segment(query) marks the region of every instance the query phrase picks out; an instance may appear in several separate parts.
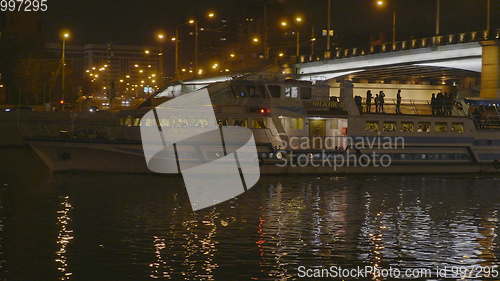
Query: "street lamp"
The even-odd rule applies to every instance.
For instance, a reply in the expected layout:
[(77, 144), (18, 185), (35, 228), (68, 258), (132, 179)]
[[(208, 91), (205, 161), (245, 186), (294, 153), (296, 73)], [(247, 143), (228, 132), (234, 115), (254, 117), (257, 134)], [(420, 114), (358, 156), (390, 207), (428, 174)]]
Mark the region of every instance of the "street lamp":
[[(188, 24), (193, 25), (194, 29), (195, 42), (194, 55), (194, 68), (198, 70), (199, 42), (199, 33), (200, 29), (199, 26), (199, 22), (196, 18), (192, 18), (188, 20)], [(213, 19), (217, 16), (216, 15), (215, 11), (209, 11), (207, 14), (207, 18), (209, 19)]]
[[(159, 64), (160, 82), (164, 81), (163, 80), (163, 77), (165, 77), (165, 57), (162, 55), (165, 53), (163, 44), (162, 44), (165, 40), (166, 36), (165, 33), (161, 32), (158, 32), (155, 37), (160, 44), (159, 52), (158, 56)], [(135, 66), (136, 68), (139, 66)]]
[[(397, 16), (397, 11), (395, 5), (396, 4), (393, 4), (393, 8), (392, 25), (392, 40), (393, 46), (396, 42), (396, 34)], [(385, 0), (377, 0), (375, 4), (379, 7), (384, 7), (386, 4)], [(392, 0), (395, 1), (397, 0)]]
[[(296, 54), (297, 60), (300, 56), (300, 29), (299, 27), (304, 21), (303, 17), (299, 16), (296, 16), (294, 20), (296, 28)], [(281, 25), (282, 28), (287, 28), (289, 25), (287, 21), (281, 21), (280, 25)]]
[(69, 31), (63, 31), (61, 34), (62, 41), (62, 45), (61, 64), (61, 92), (61, 100), (64, 104), (65, 94), (65, 50), (66, 40), (70, 39), (70, 35)]

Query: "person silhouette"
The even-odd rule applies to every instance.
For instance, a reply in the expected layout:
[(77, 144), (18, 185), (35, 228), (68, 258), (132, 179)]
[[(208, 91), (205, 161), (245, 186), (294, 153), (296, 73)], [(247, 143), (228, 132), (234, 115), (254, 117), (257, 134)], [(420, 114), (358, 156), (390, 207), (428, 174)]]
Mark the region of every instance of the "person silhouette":
[(369, 90), (367, 91), (366, 100), (366, 107), (367, 105), (366, 112), (368, 113), (372, 112), (371, 111), (372, 97), (373, 99), (372, 95), (371, 90)]

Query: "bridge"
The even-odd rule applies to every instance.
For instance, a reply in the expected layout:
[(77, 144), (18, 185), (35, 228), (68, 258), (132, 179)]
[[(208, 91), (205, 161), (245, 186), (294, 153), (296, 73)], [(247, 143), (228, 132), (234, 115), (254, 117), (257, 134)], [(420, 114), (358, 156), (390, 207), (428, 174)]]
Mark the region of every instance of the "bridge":
[[(378, 90), (385, 90), (389, 98), (394, 98), (398, 89), (403, 88), (414, 99), (425, 101), (429, 99), (432, 93), (450, 90), (450, 86), (457, 86), (466, 92), (462, 96), (472, 96), (480, 92), (482, 98), (500, 99), (500, 28), (493, 32), (481, 31), (444, 35), (383, 44), (379, 46), (372, 46), (366, 49), (358, 48), (338, 48), (328, 58), (312, 61), (306, 61), (306, 57), (301, 57), (299, 63), (294, 64), (288, 73), (296, 73), (301, 80), (328, 80), (333, 87), (339, 86), (335, 81), (346, 79), (354, 82), (357, 89), (354, 94), (362, 95), (367, 89)], [(182, 91), (182, 88), (195, 89), (213, 82), (229, 80), (232, 76), (220, 76), (187, 81), (166, 89), (162, 95), (168, 95)], [(475, 85), (481, 81), (480, 87)]]
[(295, 65), (295, 72), (304, 79), (311, 80), (326, 80), (347, 78), (353, 82), (376, 83), (387, 83), (391, 81), (404, 81), (413, 84), (423, 80), (445, 85), (449, 83), (455, 84), (466, 77), (478, 77), (481, 81), (481, 97), (488, 98), (500, 98), (500, 29), (493, 32), (484, 31), (445, 35), (383, 44), (377, 47), (373, 46), (366, 50), (357, 48), (335, 50), (332, 58), (318, 61), (304, 61)]

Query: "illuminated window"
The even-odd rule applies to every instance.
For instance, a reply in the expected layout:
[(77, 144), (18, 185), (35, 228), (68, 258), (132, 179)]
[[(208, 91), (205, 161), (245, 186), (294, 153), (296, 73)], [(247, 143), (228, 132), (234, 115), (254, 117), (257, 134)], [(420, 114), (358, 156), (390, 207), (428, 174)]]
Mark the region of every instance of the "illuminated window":
[(252, 122), (252, 128), (257, 129), (265, 129), (267, 128), (265, 122), (265, 120), (261, 118), (257, 118), (259, 119), (253, 119)]
[(397, 128), (396, 122), (384, 122), (383, 131), (386, 132), (394, 132), (398, 129)]
[(434, 131), (439, 133), (443, 133), (448, 132), (448, 124), (444, 122), (436, 122), (435, 124)]
[(380, 131), (379, 124), (377, 121), (367, 121), (365, 125), (365, 130), (367, 131), (374, 132), (378, 132)]
[(304, 119), (302, 118), (291, 118), (290, 121), (290, 129), (295, 130), (303, 130), (304, 128)]
[(288, 87), (290, 88), (285, 88), (285, 97), (292, 98), (298, 98), (299, 91), (298, 87)]
[(330, 128), (333, 129), (339, 129), (338, 123), (339, 123), (337, 119), (333, 119), (335, 120), (330, 120), (330, 126), (331, 124)]
[(246, 128), (248, 124), (247, 120), (245, 119), (236, 119), (236, 121), (235, 119), (233, 123), (235, 127), (236, 126), (237, 126)]
[(461, 134), (463, 134), (465, 130), (464, 129), (464, 124), (462, 123), (452, 123), (451, 130), (451, 132)]
[(417, 128), (417, 132), (422, 133), (430, 133), (431, 129), (431, 123), (429, 122), (419, 122)]
[(414, 132), (415, 126), (414, 128), (414, 123), (412, 122), (401, 122), (401, 126), (400, 131), (403, 132)]

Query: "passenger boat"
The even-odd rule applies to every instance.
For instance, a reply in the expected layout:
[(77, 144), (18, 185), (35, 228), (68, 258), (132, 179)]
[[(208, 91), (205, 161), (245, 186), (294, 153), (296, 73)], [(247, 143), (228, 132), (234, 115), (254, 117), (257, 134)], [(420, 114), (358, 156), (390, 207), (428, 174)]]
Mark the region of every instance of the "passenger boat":
[[(189, 86), (178, 84), (169, 88), (135, 109), (116, 112), (0, 112), (0, 121), (19, 132), (25, 144), (32, 148), (53, 172), (76, 171), (114, 172), (119, 173), (151, 173), (144, 155), (144, 146), (141, 136), (141, 126), (167, 126), (173, 121), (189, 124), (188, 120), (149, 120), (144, 116), (164, 103), (190, 92), (204, 90), (208, 91), (219, 126), (245, 127), (251, 130), (255, 141), (261, 174), (321, 174), (454, 173), (495, 173), (500, 171), (500, 131), (495, 126), (495, 117), (488, 120), (473, 119), (468, 112), (479, 104), (472, 100), (456, 101), (451, 116), (432, 116), (429, 105), (420, 105), (426, 109), (419, 113), (410, 114), (376, 113), (367, 113), (354, 102), (352, 82), (346, 81), (341, 82), (339, 97), (331, 96), (331, 88), (326, 82), (291, 79), (277, 75), (264, 75), (256, 74), (207, 85)], [(207, 120), (193, 120), (199, 125)]]

